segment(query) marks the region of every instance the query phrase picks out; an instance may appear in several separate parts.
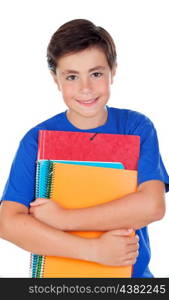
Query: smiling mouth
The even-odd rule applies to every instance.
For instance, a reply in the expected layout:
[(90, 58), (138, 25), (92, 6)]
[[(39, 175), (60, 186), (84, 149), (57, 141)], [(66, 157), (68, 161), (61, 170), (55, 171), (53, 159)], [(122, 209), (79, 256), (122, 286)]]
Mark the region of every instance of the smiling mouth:
[(96, 103), (98, 101), (99, 97), (96, 98), (87, 100), (86, 101), (76, 100), (79, 104), (86, 106), (89, 106)]

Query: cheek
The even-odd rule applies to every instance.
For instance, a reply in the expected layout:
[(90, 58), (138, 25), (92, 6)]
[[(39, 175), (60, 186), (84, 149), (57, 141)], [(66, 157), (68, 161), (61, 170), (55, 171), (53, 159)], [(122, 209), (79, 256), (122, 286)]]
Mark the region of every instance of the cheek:
[(109, 94), (110, 90), (110, 85), (108, 80), (104, 80), (101, 82), (99, 82), (99, 85), (98, 83), (96, 88), (99, 93), (104, 94)]
[(61, 91), (64, 98), (66, 100), (72, 97), (73, 97), (75, 89), (71, 86), (69, 85), (63, 85)]

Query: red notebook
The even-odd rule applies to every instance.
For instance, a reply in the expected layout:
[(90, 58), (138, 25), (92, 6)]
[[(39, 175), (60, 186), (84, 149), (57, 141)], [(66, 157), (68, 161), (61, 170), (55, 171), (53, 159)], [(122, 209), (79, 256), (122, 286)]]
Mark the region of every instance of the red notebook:
[(133, 135), (110, 134), (100, 133), (77, 132), (63, 131), (39, 130), (38, 153), (38, 160), (44, 159), (51, 160), (68, 160), (91, 161), (98, 161), (117, 162), (121, 162), (124, 166), (125, 169), (133, 170), (137, 170), (139, 156), (140, 150), (140, 137)]

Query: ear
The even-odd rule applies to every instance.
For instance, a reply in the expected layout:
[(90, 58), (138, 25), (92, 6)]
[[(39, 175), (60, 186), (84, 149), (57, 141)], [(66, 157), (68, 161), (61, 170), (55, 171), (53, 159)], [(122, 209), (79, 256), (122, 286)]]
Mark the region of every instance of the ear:
[(57, 75), (52, 71), (50, 71), (51, 74), (53, 79), (56, 84), (59, 91), (61, 90), (60, 87), (57, 77)]
[(111, 71), (111, 85), (113, 83), (114, 77), (116, 73), (117, 65), (117, 64), (116, 62)]

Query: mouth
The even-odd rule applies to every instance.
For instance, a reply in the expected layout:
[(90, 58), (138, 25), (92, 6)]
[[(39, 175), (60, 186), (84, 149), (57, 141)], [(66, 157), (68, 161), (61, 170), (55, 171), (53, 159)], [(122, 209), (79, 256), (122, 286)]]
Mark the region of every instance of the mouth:
[(87, 106), (92, 106), (93, 105), (98, 101), (99, 97), (95, 98), (83, 101), (85, 100), (82, 101), (80, 100), (76, 100), (80, 105)]

